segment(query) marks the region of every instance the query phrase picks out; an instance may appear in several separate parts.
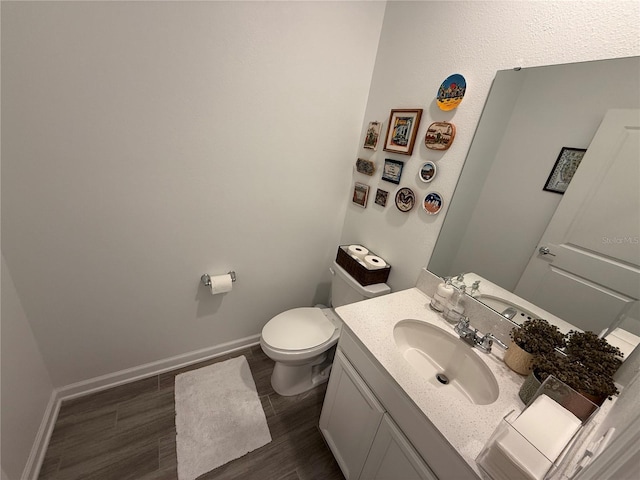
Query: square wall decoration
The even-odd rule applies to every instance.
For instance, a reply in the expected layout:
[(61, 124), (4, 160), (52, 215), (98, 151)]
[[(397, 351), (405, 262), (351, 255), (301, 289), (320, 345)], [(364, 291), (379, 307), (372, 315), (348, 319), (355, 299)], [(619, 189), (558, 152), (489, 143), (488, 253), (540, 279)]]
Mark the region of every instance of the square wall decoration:
[(385, 151), (408, 155), (412, 154), (423, 110), (421, 109), (395, 109), (391, 111), (387, 133), (384, 148)]
[(356, 181), (354, 188), (353, 196), (352, 201), (361, 207), (366, 208), (368, 197), (370, 187), (367, 185)]

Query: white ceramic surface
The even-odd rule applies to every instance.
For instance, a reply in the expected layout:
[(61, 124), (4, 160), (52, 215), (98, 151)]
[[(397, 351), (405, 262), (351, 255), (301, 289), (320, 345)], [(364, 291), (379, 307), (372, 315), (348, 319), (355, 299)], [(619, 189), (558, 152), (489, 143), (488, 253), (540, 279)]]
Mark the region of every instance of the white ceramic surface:
[(412, 319), (398, 321), (394, 328), (393, 333), (394, 341), (405, 359), (416, 371), (434, 387), (474, 404), (485, 405), (492, 403), (498, 398), (499, 387), (494, 375), (475, 350), (459, 339), (452, 336), (450, 332), (424, 321)]

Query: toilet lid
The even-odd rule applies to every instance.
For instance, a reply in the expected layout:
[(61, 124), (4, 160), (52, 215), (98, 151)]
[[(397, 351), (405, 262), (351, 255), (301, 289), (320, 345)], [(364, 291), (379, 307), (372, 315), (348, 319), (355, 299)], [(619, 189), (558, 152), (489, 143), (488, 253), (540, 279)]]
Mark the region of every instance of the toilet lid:
[(311, 348), (326, 342), (331, 338), (336, 328), (334, 324), (326, 317), (320, 308), (296, 308), (279, 314), (271, 319), (262, 329), (262, 339), (273, 348), (289, 350), (299, 350)]

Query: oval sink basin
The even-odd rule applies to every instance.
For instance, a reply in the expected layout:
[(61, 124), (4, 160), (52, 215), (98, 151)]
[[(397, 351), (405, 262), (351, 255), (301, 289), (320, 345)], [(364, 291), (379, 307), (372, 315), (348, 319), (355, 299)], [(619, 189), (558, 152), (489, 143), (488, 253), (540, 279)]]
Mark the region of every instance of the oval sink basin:
[(471, 403), (481, 405), (491, 404), (498, 398), (499, 386), (493, 374), (487, 365), (480, 359), (478, 355), (470, 346), (439, 327), (423, 322), (415, 320), (402, 320), (395, 325), (393, 333), (395, 344), (407, 362), (423, 377), (431, 384), (438, 389), (446, 389), (448, 393), (464, 399)]

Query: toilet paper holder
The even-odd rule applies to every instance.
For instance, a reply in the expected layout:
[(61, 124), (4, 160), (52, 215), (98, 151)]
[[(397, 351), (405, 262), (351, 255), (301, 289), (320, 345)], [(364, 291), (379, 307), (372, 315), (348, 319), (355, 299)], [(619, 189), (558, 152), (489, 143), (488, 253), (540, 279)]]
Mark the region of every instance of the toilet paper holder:
[[(204, 285), (208, 287), (211, 286), (211, 277), (210, 275), (205, 273), (201, 276), (201, 280)], [(231, 277), (232, 282), (236, 282), (236, 275), (235, 271), (229, 271), (228, 273)]]

